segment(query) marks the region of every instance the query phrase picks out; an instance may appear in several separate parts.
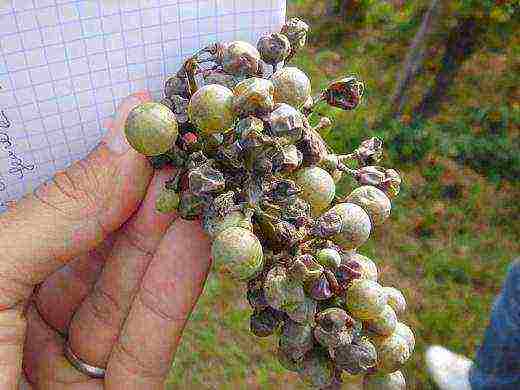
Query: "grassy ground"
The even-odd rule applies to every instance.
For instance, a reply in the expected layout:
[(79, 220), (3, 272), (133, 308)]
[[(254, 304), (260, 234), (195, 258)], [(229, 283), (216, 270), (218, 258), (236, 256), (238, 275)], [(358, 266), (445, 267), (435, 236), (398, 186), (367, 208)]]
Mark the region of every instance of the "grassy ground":
[[(509, 263), (520, 253), (519, 195), (520, 187), (518, 179), (519, 125), (518, 87), (513, 79), (519, 68), (518, 37), (483, 47), (462, 69), (451, 92), (451, 99), (430, 122), (416, 125), (408, 114), (399, 122), (389, 122), (376, 129), (371, 129), (387, 105), (398, 69), (406, 53), (407, 45), (415, 30), (418, 20), (410, 21), (412, 9), (405, 6), (390, 13), (385, 8), (359, 31), (333, 27), (333, 22), (312, 35), (310, 47), (294, 62), (311, 76), (315, 90), (340, 74), (355, 73), (365, 80), (368, 93), (364, 105), (353, 114), (334, 111), (335, 127), (326, 137), (338, 153), (352, 150), (360, 140), (375, 134), (383, 138), (388, 148), (384, 165), (397, 167), (404, 179), (402, 193), (395, 203), (390, 220), (374, 233), (369, 243), (359, 250), (378, 263), (382, 284), (399, 287), (407, 297), (409, 309), (403, 320), (415, 330), (417, 341), (416, 353), (404, 368), (410, 390), (434, 388), (425, 371), (423, 353), (429, 344), (440, 344), (472, 357), (482, 338), (493, 299), (499, 291)], [(248, 331), (249, 310), (244, 297), (244, 288), (213, 272), (210, 277), (203, 296), (188, 325), (169, 380), (169, 389), (303, 389), (295, 375), (286, 372), (271, 356), (273, 339), (256, 339)], [(427, 85), (442, 53), (432, 52), (412, 92), (412, 101), (417, 101)], [(313, 17), (303, 0), (291, 6), (289, 13)], [(348, 192), (350, 183), (344, 182), (341, 191)], [(332, 113), (330, 109), (323, 109), (323, 114)]]

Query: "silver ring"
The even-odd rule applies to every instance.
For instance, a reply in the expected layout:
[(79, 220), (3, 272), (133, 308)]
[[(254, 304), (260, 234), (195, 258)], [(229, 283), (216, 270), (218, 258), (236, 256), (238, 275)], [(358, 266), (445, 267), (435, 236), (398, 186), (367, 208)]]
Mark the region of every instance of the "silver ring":
[(103, 368), (96, 367), (88, 364), (83, 361), (76, 355), (75, 355), (70, 346), (68, 340), (66, 341), (64, 348), (64, 354), (68, 361), (80, 372), (93, 378), (104, 378), (106, 370)]

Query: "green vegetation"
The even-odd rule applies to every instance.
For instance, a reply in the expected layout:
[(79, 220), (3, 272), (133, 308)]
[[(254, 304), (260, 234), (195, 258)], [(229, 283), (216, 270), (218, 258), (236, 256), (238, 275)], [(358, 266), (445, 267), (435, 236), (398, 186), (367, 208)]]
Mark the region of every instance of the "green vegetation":
[[(434, 388), (425, 369), (423, 352), (429, 344), (440, 344), (472, 357), (483, 335), (492, 302), (499, 291), (509, 263), (520, 254), (520, 152), (519, 35), (510, 33), (518, 30), (508, 8), (493, 7), (480, 10), (471, 7), (474, 1), (449, 2), (462, 5), (453, 15), (473, 13), (489, 24), (480, 34), (472, 53), (460, 65), (434, 114), (423, 119), (414, 111), (442, 68), (443, 43), (448, 35), (446, 29), (456, 23), (455, 16), (444, 18), (430, 38), (424, 63), (408, 90), (408, 100), (400, 116), (391, 115), (390, 100), (410, 44), (421, 23), (422, 16), (430, 3), (426, 1), (361, 1), (366, 8), (351, 21), (345, 21), (345, 16), (323, 16), (325, 11), (313, 2), (301, 0), (290, 2), (289, 14), (309, 20), (313, 27), (309, 48), (296, 57), (295, 64), (310, 75), (315, 91), (337, 75), (354, 73), (366, 82), (367, 92), (364, 104), (356, 112), (343, 112), (323, 106), (321, 113), (335, 118), (335, 125), (325, 137), (338, 153), (354, 149), (363, 139), (376, 135), (384, 139), (386, 148), (385, 165), (399, 168), (403, 178), (402, 193), (394, 203), (391, 217), (385, 225), (375, 230), (374, 237), (359, 251), (374, 260), (379, 268), (383, 285), (400, 287), (410, 306), (402, 319), (415, 330), (417, 341), (416, 354), (404, 369), (410, 389)], [(210, 277), (202, 298), (188, 325), (169, 380), (170, 388), (192, 389), (303, 389), (296, 376), (284, 370), (270, 354), (274, 349), (272, 338), (256, 339), (248, 332), (250, 310), (244, 298), (244, 288), (215, 272)], [(346, 180), (340, 187), (345, 194), (351, 187)], [(478, 2), (487, 5), (494, 2)]]

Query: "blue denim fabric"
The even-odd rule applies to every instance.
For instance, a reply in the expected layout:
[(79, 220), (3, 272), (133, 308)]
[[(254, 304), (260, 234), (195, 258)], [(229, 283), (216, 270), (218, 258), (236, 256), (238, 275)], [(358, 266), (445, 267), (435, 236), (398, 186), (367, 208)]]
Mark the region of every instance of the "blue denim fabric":
[(470, 382), (473, 390), (505, 390), (520, 389), (520, 261), (518, 258), (510, 267), (508, 275), (501, 292), (495, 301), (491, 314), (490, 322), (485, 333), (483, 343), (478, 350), (474, 364), (470, 372)]

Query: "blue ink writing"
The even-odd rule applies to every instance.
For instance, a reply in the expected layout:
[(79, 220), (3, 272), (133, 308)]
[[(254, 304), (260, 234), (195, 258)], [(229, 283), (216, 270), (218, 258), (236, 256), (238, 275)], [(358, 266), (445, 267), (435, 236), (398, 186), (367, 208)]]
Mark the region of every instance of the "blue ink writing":
[(11, 123), (6, 114), (2, 109), (0, 112), (0, 128), (7, 129), (11, 126)]
[[(9, 162), (9, 166), (8, 173), (15, 176), (19, 179), (23, 179), (25, 172), (35, 170), (35, 165), (24, 162), (19, 156), (17, 156), (14, 150), (14, 144), (7, 130), (11, 127), (11, 123), (4, 110), (0, 110), (0, 129), (4, 129), (4, 131), (0, 131), (0, 146), (7, 154)], [(0, 192), (6, 191), (7, 185), (0, 179)]]

